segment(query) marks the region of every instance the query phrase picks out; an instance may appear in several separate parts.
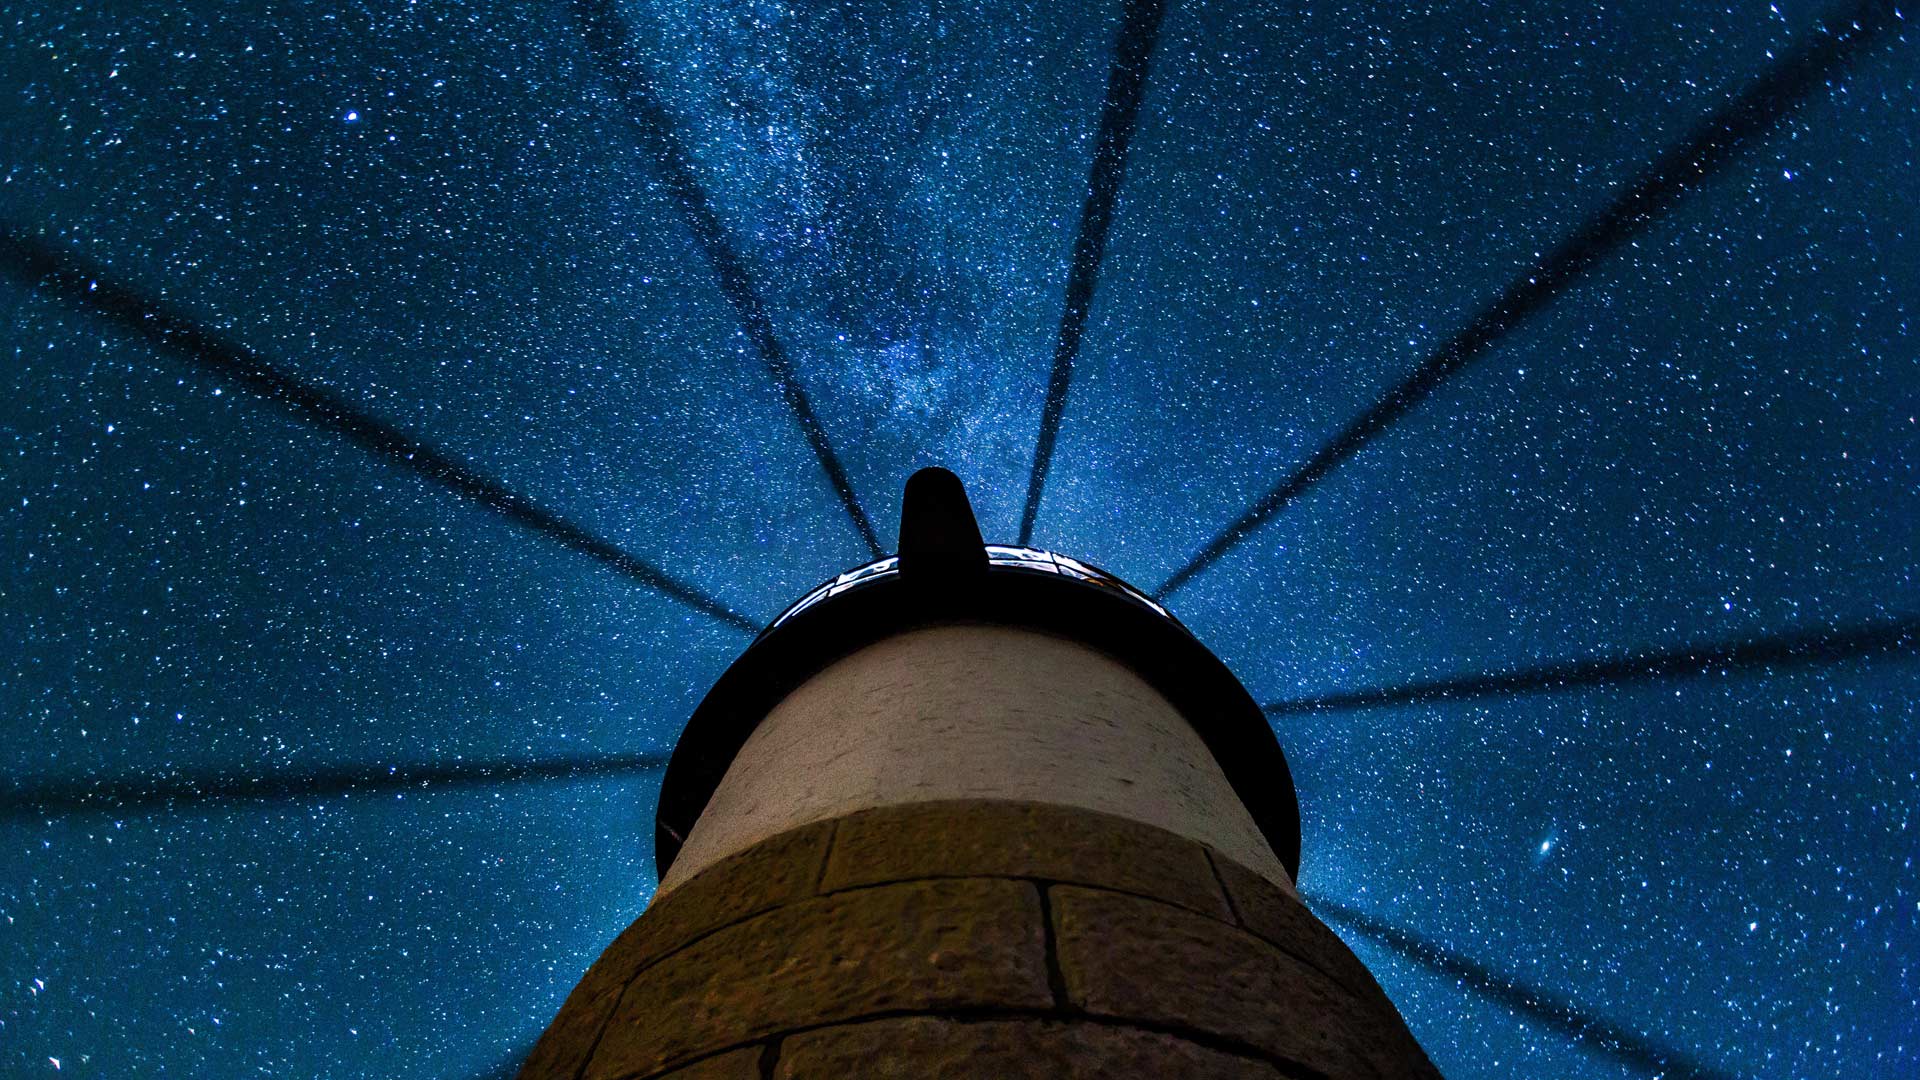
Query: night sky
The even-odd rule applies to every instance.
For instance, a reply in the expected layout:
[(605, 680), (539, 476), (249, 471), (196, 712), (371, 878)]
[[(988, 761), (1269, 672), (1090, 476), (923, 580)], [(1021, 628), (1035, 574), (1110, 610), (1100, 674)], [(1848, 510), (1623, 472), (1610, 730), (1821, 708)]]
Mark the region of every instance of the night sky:
[[(566, 0), (255, 5), (184, 2), (0, 4), (0, 222), (74, 254), (762, 621), (823, 577), (871, 557), (721, 281), (630, 99)], [(1262, 701), (1920, 614), (1920, 45), (1904, 19), (1794, 116), (1169, 601)], [(1836, 0), (1593, 6), (1177, 3), (1162, 25), (1034, 539), (1152, 589), (1675, 142), (1811, 33)], [(0, 278), (0, 773), (12, 784), (662, 752), (747, 637), (303, 421), (57, 296)], [(1486, 700), (1276, 715), (1302, 797), (1307, 891), (1389, 921), (1726, 1073), (1763, 1078), (1920, 1075), (1920, 665), (1907, 653)], [(1016, 535), (1122, 7), (1119, 3), (786, 3), (616, 4), (631, 53), (885, 547), (908, 473), (940, 463), (965, 479), (990, 541)], [(0, 1074), (479, 1077), (528, 1047), (588, 963), (651, 895), (654, 776), (0, 819)], [(1449, 1078), (1645, 1076), (1356, 936), (1350, 937)]]

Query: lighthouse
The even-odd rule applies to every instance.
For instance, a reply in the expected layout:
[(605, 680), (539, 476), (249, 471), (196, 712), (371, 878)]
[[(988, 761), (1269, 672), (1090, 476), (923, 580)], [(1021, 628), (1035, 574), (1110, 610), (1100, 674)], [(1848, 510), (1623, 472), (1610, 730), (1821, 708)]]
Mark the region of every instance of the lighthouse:
[(1232, 673), (1168, 611), (1116, 577), (1062, 554), (984, 543), (959, 479), (928, 468), (907, 482), (897, 555), (839, 574), (792, 604), (727, 670), (693, 714), (664, 774), (655, 830), (659, 887), (646, 911), (588, 969), (522, 1067), (524, 1080), (744, 1080), (863, 1077), (1272, 1077), (1385, 1080), (1438, 1075), (1366, 967), (1299, 900), (1300, 814), (1285, 757), (1262, 713)]

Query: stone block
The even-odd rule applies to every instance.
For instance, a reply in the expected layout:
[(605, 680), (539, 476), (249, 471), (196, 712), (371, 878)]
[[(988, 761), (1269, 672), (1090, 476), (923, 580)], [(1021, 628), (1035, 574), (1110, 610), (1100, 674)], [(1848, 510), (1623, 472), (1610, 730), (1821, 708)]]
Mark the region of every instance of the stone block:
[(780, 907), (707, 936), (651, 966), (623, 995), (586, 1075), (601, 1080), (648, 1075), (703, 1054), (798, 1028), (850, 1020), (878, 1013), (971, 1008), (1043, 1008), (1053, 1003), (1046, 972), (1044, 933), (1038, 892), (1028, 883), (1006, 880), (935, 880), (858, 889)]
[(571, 993), (551, 1024), (543, 1033), (517, 1074), (519, 1080), (574, 1080), (586, 1064), (619, 996), (620, 986), (589, 987), (584, 983)]
[(832, 830), (832, 822), (822, 822), (792, 830), (724, 859), (665, 895), (657, 895), (644, 913), (615, 939), (589, 969), (562, 1014), (584, 990), (586, 1000), (627, 984), (636, 972), (702, 934), (781, 905), (813, 895)]
[[(1369, 971), (1332, 929), (1317, 918), (1295, 894), (1282, 890), (1264, 878), (1215, 852), (1211, 854), (1244, 927), (1316, 968), (1372, 1007), (1399, 1013)], [(1426, 1062), (1425, 1052), (1402, 1024), (1395, 1036), (1402, 1056)]]
[(762, 1047), (754, 1046), (721, 1054), (701, 1060), (661, 1075), (657, 1080), (761, 1080), (762, 1074), (760, 1064), (764, 1051)]
[(1203, 1047), (1171, 1035), (1118, 1026), (1049, 1019), (965, 1021), (934, 1017), (909, 1017), (818, 1029), (787, 1038), (781, 1045), (775, 1073), (776, 1080), (842, 1080), (849, 1077), (877, 1080), (978, 1077), (999, 1080), (1105, 1080), (1116, 1077), (1177, 1077), (1186, 1080), (1282, 1080), (1282, 1073), (1263, 1061)]
[(674, 950), (698, 935), (773, 908), (813, 896), (834, 826), (831, 821), (810, 824), (781, 834), (725, 858), (670, 891), (657, 895), (636, 927), (644, 941), (636, 943), (642, 962)]
[(1216, 853), (1213, 859), (1242, 924), (1250, 931), (1307, 962), (1359, 996), (1385, 996), (1370, 973), (1339, 937), (1316, 917), (1297, 898), (1239, 864)]
[(856, 813), (841, 819), (822, 885), (824, 891), (871, 883), (946, 876), (1007, 875), (1089, 884), (1147, 895), (1225, 920), (1231, 917), (1200, 845), (1162, 829), (1096, 811), (1029, 802), (949, 801), (907, 804)]
[(1122, 895), (1069, 886), (1050, 889), (1060, 967), (1072, 1002), (1092, 1014), (1198, 1032), (1251, 1045), (1282, 1061), (1302, 1065), (1336, 1080), (1425, 1076), (1426, 1060), (1408, 1060), (1403, 1023), (1392, 1008), (1357, 997), (1317, 970), (1246, 931), (1163, 904)]

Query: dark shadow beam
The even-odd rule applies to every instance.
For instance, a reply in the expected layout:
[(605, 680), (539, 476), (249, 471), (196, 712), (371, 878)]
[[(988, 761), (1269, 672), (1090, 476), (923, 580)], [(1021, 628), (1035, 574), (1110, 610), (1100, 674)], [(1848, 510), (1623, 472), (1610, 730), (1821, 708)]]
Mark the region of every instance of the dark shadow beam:
[(0, 225), (0, 268), (27, 286), (61, 298), (187, 360), (210, 376), (237, 384), (299, 418), (350, 441), (395, 466), (440, 485), (570, 549), (596, 559), (628, 577), (691, 608), (750, 634), (760, 627), (718, 600), (545, 508), (451, 456), (357, 408), (339, 394), (301, 381), (271, 364), (257, 352), (118, 283), (100, 269), (25, 232)]
[(1494, 346), (1511, 331), (1576, 284), (1601, 261), (1637, 237), (1823, 89), (1898, 19), (1891, 1), (1868, 0), (1789, 51), (1733, 102), (1712, 114), (1682, 142), (1665, 152), (1612, 202), (1506, 288), (1502, 294), (1374, 404), (1216, 536), (1152, 594), (1162, 601), (1214, 563)]
[(1695, 1080), (1732, 1080), (1732, 1076), (1697, 1063), (1690, 1056), (1592, 1014), (1566, 1000), (1512, 980), (1467, 957), (1371, 915), (1316, 895), (1306, 896), (1312, 909), (1324, 918), (1363, 935), (1403, 957), (1443, 977), (1454, 980), (1465, 989), (1536, 1022), (1554, 1032), (1586, 1044), (1655, 1077)]
[(1019, 545), (1030, 545), (1071, 383), (1073, 371), (1093, 299), (1131, 143), (1136, 128), (1150, 62), (1165, 14), (1165, 0), (1126, 0), (1120, 36), (1116, 44), (1098, 128), (1087, 193), (1072, 251), (1064, 304), (1018, 538)]
[(1261, 706), (1269, 717), (1317, 712), (1509, 696), (1699, 676), (1711, 673), (1833, 663), (1881, 653), (1920, 651), (1920, 617), (1817, 630), (1557, 664), (1505, 672), (1472, 675), (1278, 701)]
[(85, 813), (128, 815), (196, 809), (208, 806), (297, 801), (352, 794), (367, 795), (546, 781), (593, 780), (648, 774), (666, 768), (666, 753), (601, 756), (526, 762), (480, 762), (378, 767), (351, 767), (252, 773), (210, 773), (153, 778), (126, 778), (98, 781), (79, 780), (18, 788), (0, 795), (0, 821), (27, 821)]
[(590, 53), (614, 89), (647, 152), (711, 266), (721, 290), (790, 410), (859, 534), (877, 560), (885, 552), (778, 336), (761, 296), (693, 170), (689, 156), (639, 56), (635, 54), (613, 0), (572, 0), (572, 9)]

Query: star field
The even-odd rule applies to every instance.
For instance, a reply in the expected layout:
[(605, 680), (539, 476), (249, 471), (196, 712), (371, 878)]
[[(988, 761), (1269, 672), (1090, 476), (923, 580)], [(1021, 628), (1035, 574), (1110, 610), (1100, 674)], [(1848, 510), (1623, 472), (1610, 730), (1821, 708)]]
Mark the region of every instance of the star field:
[[(128, 2), (107, 8), (0, 2), (0, 224), (33, 233), (759, 620), (868, 552), (635, 118), (636, 104), (563, 0), (293, 6)], [(1920, 77), (1907, 16), (1772, 132), (1169, 601), (1262, 702), (1920, 615)], [(1485, 7), (1172, 2), (1156, 45), (1034, 539), (1152, 589), (1674, 143), (1841, 7), (1828, 3)], [(745, 637), (310, 424), (58, 297), (0, 277), (0, 770), (9, 785), (663, 752)], [(1305, 890), (1388, 921), (1733, 1076), (1906, 1078), (1920, 1071), (1920, 666), (1907, 649), (1838, 662), (1448, 702), (1275, 715), (1303, 800)], [(883, 545), (891, 545), (905, 477), (935, 463), (965, 479), (989, 541), (1017, 532), (1122, 5), (1017, 3), (694, 4), (614, 3), (629, 51)], [(13, 1076), (483, 1076), (524, 1052), (589, 962), (651, 895), (654, 777), (645, 775), (0, 819), (0, 1073)], [(1357, 935), (1348, 935), (1447, 1077), (1646, 1075)]]

